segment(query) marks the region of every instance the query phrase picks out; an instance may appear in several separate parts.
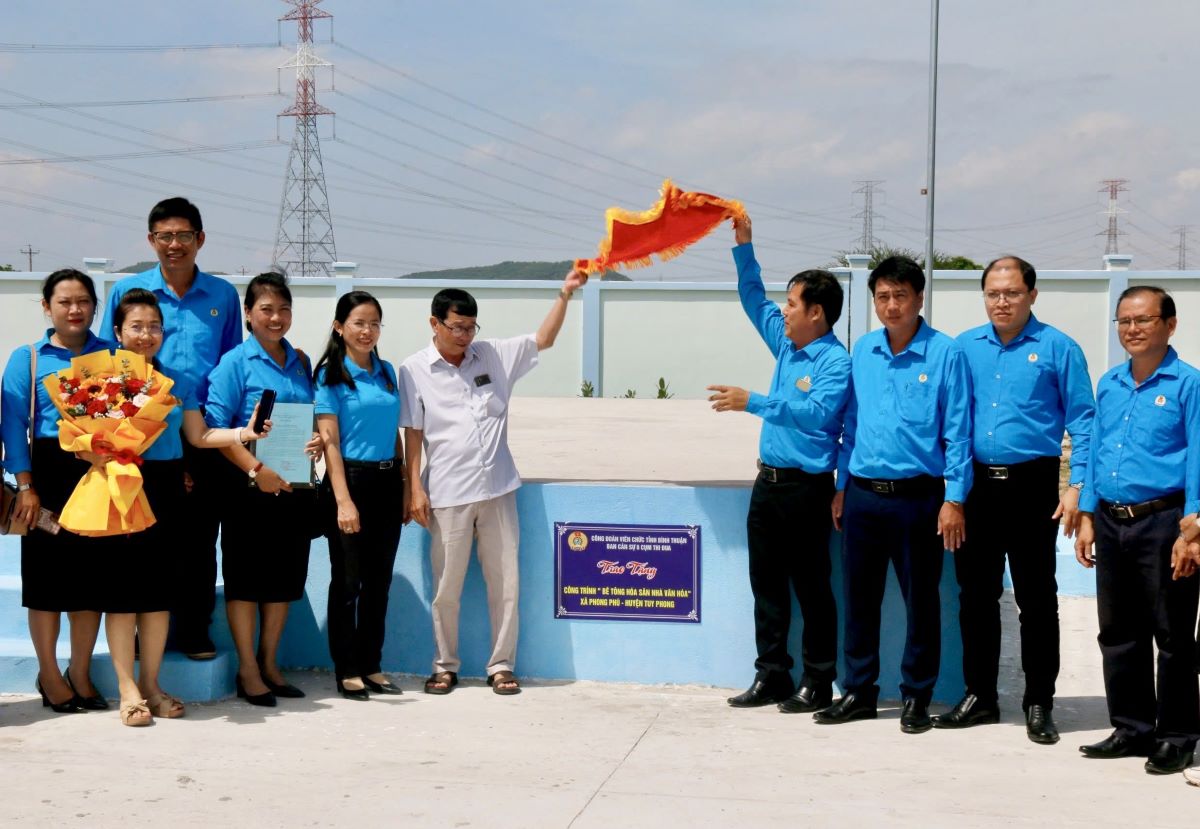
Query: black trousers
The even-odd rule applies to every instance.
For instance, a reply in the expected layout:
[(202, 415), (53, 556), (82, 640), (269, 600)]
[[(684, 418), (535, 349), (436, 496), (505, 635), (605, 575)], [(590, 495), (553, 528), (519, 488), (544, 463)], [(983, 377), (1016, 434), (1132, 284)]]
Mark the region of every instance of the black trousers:
[(184, 440), (184, 468), (194, 484), (183, 500), (181, 529), (174, 541), (178, 576), (172, 612), (172, 645), (182, 652), (191, 652), (208, 647), (209, 627), (215, 604), (215, 586), (217, 575), (216, 545), (221, 522), (221, 510), (228, 508), (229, 488), (236, 478), (244, 486), (244, 477), (218, 450), (195, 448)]
[(829, 684), (836, 677), (837, 627), (836, 607), (831, 585), (830, 535), (832, 523), (830, 503), (834, 490), (832, 472), (803, 477), (793, 482), (771, 483), (760, 474), (753, 487), (747, 520), (749, 576), (753, 595), (757, 653), (756, 676), (760, 681), (790, 685), (793, 661), (787, 650), (791, 615), (791, 591), (797, 596), (803, 618), (802, 653), (803, 669), (802, 684)]
[(871, 700), (878, 697), (879, 657), (881, 610), (889, 560), (894, 569), (906, 607), (906, 635), (901, 665), (901, 696), (929, 703), (940, 671), (940, 584), (944, 553), (943, 539), (937, 533), (937, 517), (943, 501), (942, 489), (924, 494), (879, 494), (863, 488), (852, 480), (847, 486), (843, 513), (844, 543), (843, 561), (846, 677), (845, 689)]
[(360, 517), (360, 531), (351, 535), (332, 530), (328, 537), (331, 572), (328, 600), (328, 630), (329, 646), (337, 678), (364, 676), (380, 672), (389, 593), (402, 523), (403, 484), (402, 467), (398, 464), (386, 470), (355, 467), (346, 467), (347, 485)]
[(1024, 710), (1031, 705), (1052, 706), (1060, 664), (1059, 629), (1056, 572), (1056, 544), (1059, 522), (1052, 518), (1059, 501), (1059, 458), (1048, 457), (1009, 467), (1008, 479), (988, 478), (988, 466), (976, 464), (973, 487), (966, 504), (966, 534), (969, 541), (954, 554), (956, 575), (960, 590), (960, 623), (963, 645), (963, 667), (966, 691), (991, 704), (996, 703), (1001, 636), (1000, 606), (1006, 555), (1010, 567), (1015, 599), (1019, 609), (1021, 657), (1025, 677)]
[[(1170, 553), (1183, 511), (1176, 507), (1131, 521), (1115, 521), (1100, 508), (1094, 513), (1099, 636), (1110, 721), (1116, 731), (1142, 738), (1152, 737), (1187, 748), (1200, 739), (1200, 693), (1195, 667), (1195, 623), (1200, 592), (1200, 577), (1171, 580)], [(1153, 645), (1158, 648), (1156, 685)]]

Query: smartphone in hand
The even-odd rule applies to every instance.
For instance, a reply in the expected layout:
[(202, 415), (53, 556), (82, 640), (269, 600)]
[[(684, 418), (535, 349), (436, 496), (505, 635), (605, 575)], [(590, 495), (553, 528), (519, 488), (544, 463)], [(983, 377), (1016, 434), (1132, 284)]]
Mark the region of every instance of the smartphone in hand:
[(276, 398), (276, 391), (272, 389), (265, 389), (259, 402), (258, 413), (252, 425), (252, 430), (257, 434), (261, 434), (264, 427), (265, 421), (269, 419), (272, 413)]

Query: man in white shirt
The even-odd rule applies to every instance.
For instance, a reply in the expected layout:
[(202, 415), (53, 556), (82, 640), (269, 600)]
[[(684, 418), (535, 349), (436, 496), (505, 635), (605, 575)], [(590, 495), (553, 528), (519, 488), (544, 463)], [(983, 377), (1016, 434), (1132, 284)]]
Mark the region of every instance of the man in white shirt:
[[(487, 589), (493, 649), (487, 666), (488, 682), (497, 695), (519, 694), (520, 686), (513, 672), (518, 630), (518, 558), (519, 536), (515, 492), (521, 482), (507, 443), (507, 412), (513, 384), (537, 364), (538, 352), (552, 346), (563, 323), (570, 295), (587, 281), (587, 273), (575, 269), (567, 275), (557, 299), (536, 333), (500, 340), (474, 340), (478, 330), (476, 300), (464, 290), (448, 287), (434, 296), (430, 320), (432, 343), (403, 362), (400, 372), (411, 516), (430, 531), (434, 595), (432, 606), (435, 653), (432, 676), (424, 683), (427, 694), (448, 694), (458, 682), (458, 619), (462, 588), (474, 538), (478, 537), (478, 553)], [(421, 474), (422, 450), (429, 458)]]

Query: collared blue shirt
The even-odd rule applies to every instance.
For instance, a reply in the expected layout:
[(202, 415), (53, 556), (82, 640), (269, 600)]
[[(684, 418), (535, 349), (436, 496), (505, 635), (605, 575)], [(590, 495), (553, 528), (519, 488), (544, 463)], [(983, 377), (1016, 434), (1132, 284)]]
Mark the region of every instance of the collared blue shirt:
[(324, 384), (325, 366), (317, 370), (315, 411), (317, 415), (328, 414), (337, 416), (341, 455), (346, 459), (358, 461), (383, 461), (396, 457), (396, 443), (399, 427), (401, 402), (399, 388), (395, 372), (390, 363), (381, 360), (372, 352), (370, 370), (362, 369), (348, 356), (344, 358), (343, 366), (356, 385), (354, 390), (345, 383), (331, 386)]
[(1121, 504), (1138, 504), (1180, 491), (1185, 493), (1184, 514), (1200, 512), (1200, 371), (1181, 360), (1171, 346), (1161, 364), (1139, 385), (1134, 383), (1129, 361), (1106, 372), (1097, 385), (1096, 415), (1088, 469), (1088, 479), (1080, 498), (1080, 510), (1094, 513), (1099, 500)]
[[(16, 349), (11, 355), (4, 371), (0, 399), (0, 429), (4, 450), (4, 468), (10, 473), (28, 472), (31, 468), (27, 435), (30, 415), (30, 345), (25, 345)], [(47, 375), (69, 368), (71, 359), (75, 356), (117, 348), (112, 342), (97, 337), (90, 331), (80, 355), (54, 345), (49, 341), (54, 329), (48, 329), (42, 339), (35, 344), (37, 348), (35, 426), (34, 434), (36, 438), (57, 438), (59, 414), (42, 382)]]
[(971, 394), (970, 375), (965, 356), (955, 340), (931, 328), (922, 318), (916, 333), (905, 350), (893, 356), (885, 328), (866, 333), (855, 345), (852, 357), (853, 392), (846, 410), (842, 447), (839, 454), (837, 487), (843, 490), (848, 482), (847, 472), (861, 478), (892, 480), (925, 475), (945, 478), (945, 500), (964, 501), (973, 481), (971, 462)]
[(1072, 438), (1071, 482), (1084, 481), (1095, 403), (1084, 354), (1079, 346), (1065, 334), (1031, 316), (1022, 330), (1007, 344), (1002, 344), (991, 323), (966, 331), (956, 339), (964, 352), (971, 372), (974, 401), (973, 451), (975, 460), (984, 464), (1012, 465), (1044, 457), (1060, 457), (1064, 429)]
[(748, 243), (732, 248), (738, 275), (738, 289), (743, 309), (776, 359), (768, 395), (751, 392), (746, 411), (763, 418), (759, 449), (760, 459), (770, 466), (802, 469), (810, 473), (828, 472), (835, 468), (843, 415), (850, 393), (850, 357), (843, 345), (830, 332), (799, 349), (786, 335), (783, 317), (778, 305), (767, 299), (759, 265), (754, 257), (752, 245)]
[(185, 411), (191, 410), (200, 411), (200, 405), (193, 388), (189, 386), (186, 380), (174, 382), (170, 394), (181, 402), (169, 412), (166, 418), (167, 427), (142, 455), (144, 460), (157, 461), (175, 460), (183, 457), (183, 437), (181, 431)]
[(209, 375), (223, 355), (243, 341), (241, 304), (236, 289), (223, 279), (197, 270), (194, 281), (183, 297), (177, 296), (167, 283), (159, 266), (117, 281), (109, 291), (100, 330), (103, 336), (112, 336), (114, 312), (122, 296), (131, 288), (141, 288), (154, 292), (163, 314), (164, 340), (157, 357), (166, 373), (178, 382), (187, 381), (195, 391), (199, 401), (204, 404), (207, 399)]
[(277, 403), (312, 403), (314, 399), (308, 365), (285, 339), (283, 343), (285, 351), (285, 365), (281, 367), (264, 349), (255, 337), (251, 336), (238, 346), (224, 355), (210, 377), (208, 401), (205, 405), (205, 420), (211, 428), (231, 428), (248, 424), (254, 408), (267, 388), (275, 390)]

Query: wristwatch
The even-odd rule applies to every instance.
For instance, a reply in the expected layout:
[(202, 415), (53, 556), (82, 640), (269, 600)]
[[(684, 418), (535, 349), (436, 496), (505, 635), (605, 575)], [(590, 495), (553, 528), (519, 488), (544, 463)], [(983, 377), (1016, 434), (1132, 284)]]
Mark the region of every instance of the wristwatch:
[(28, 491), (32, 489), (32, 485), (28, 483), (17, 483), (17, 492), (20, 493)]
[(1084, 481), (1079, 481), (1077, 482), (1072, 482), (1069, 484), (1070, 488), (1080, 491), (1084, 488)]
[(256, 466), (247, 472), (248, 477), (252, 481), (256, 480), (259, 472), (264, 466), (263, 462), (259, 461)]

